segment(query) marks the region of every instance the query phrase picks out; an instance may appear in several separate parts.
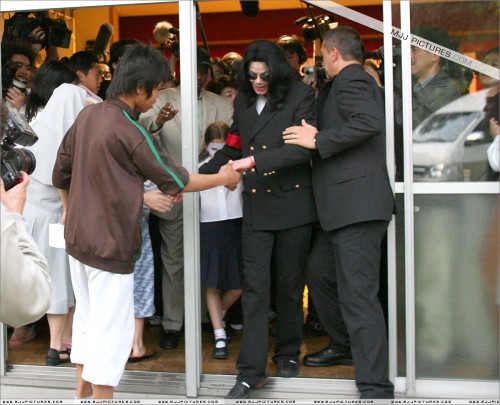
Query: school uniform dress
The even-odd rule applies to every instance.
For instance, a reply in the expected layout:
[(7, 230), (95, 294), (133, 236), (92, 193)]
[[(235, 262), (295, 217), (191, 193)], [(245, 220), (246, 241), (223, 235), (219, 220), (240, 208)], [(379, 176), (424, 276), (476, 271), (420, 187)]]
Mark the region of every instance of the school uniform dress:
[[(200, 262), (201, 286), (215, 288), (220, 290), (241, 289), (243, 278), (242, 240), (241, 234), (242, 230), (242, 194), (243, 186), (241, 181), (234, 192), (222, 186), (200, 192)], [(209, 158), (199, 164), (202, 165), (210, 160)]]

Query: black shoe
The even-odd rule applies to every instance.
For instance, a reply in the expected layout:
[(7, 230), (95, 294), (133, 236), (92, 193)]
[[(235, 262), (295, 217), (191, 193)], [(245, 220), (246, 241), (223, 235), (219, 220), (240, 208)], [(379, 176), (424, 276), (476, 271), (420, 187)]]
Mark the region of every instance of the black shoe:
[[(50, 347), (46, 355), (46, 365), (49, 366), (57, 366), (64, 363), (70, 362), (70, 355), (68, 351), (67, 350), (61, 351), (51, 348)], [(61, 359), (61, 355), (63, 356)]]
[(167, 331), (163, 331), (163, 334), (160, 340), (160, 344), (161, 348), (166, 349), (174, 349), (178, 346), (180, 335), (180, 331), (174, 330), (165, 330)]
[(304, 324), (303, 327), (303, 338), (315, 337), (320, 336), (325, 336), (326, 334), (320, 322), (311, 320), (308, 318)]
[(250, 385), (245, 382), (239, 381), (237, 381), (235, 385), (233, 387), (225, 397), (227, 399), (245, 399), (250, 397), (251, 388)]
[(297, 361), (290, 359), (282, 358), (278, 360), (277, 365), (277, 376), (280, 377), (290, 378), (295, 377), (298, 375), (299, 370), (299, 366), (297, 362)]
[(231, 326), (232, 325), (227, 325), (229, 326), (226, 326), (225, 330), (228, 341), (230, 341), (232, 337), (242, 332), (242, 329), (236, 329)]
[(353, 365), (352, 356), (350, 348), (346, 348), (341, 346), (334, 345), (330, 345), (318, 352), (311, 354), (305, 356), (303, 360), (303, 364), (310, 367), (320, 367), (340, 365)]
[[(223, 338), (219, 338), (221, 339), (216, 339), (215, 342), (213, 350), (213, 358), (215, 359), (219, 359), (223, 360), (228, 358), (228, 340)], [(217, 342), (223, 342), (226, 344), (222, 347), (217, 347)]]

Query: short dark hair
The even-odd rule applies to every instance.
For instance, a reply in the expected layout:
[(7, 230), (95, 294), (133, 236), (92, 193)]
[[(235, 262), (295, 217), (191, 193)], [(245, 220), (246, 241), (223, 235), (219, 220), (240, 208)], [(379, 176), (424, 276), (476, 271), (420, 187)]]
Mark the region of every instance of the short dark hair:
[[(93, 53), (89, 51), (80, 51), (75, 53), (67, 59), (67, 63), (74, 72), (81, 71), (86, 75), (87, 75), (89, 71), (93, 68), (95, 64), (99, 63), (98, 57)], [(62, 60), (66, 60), (64, 57)]]
[(354, 60), (358, 62), (362, 63), (363, 59), (363, 45), (359, 33), (353, 28), (349, 26), (340, 26), (326, 32), (324, 36), (324, 42), (325, 48), (330, 49), (334, 47), (337, 49), (344, 60), (350, 61)]
[(423, 38), (427, 40), (448, 48), (453, 49), (453, 44), (448, 33), (445, 29), (438, 26), (430, 25), (423, 25), (415, 27), (412, 31), (412, 34)]
[(487, 55), (494, 54), (492, 53), (500, 54), (500, 48), (499, 46), (495, 46), (495, 47), (490, 48), (484, 52), (483, 53), (483, 57), (484, 59)]
[(213, 79), (207, 84), (206, 89), (216, 94), (221, 95), (223, 89), (229, 87), (229, 88), (233, 88), (237, 90), (238, 88), (237, 84), (234, 78), (228, 75), (222, 75)]
[(305, 63), (308, 59), (307, 52), (305, 48), (303, 43), (298, 36), (294, 35), (283, 35), (278, 39), (277, 43), (284, 51), (297, 54), (299, 58), (299, 64), (301, 65)]
[(213, 57), (215, 58), (211, 58), (211, 65), (213, 66), (217, 66), (222, 71), (222, 75), (228, 75), (230, 74), (230, 70), (228, 66), (223, 61), (220, 57)]
[(257, 96), (255, 93), (248, 74), (249, 66), (251, 62), (262, 62), (266, 64), (270, 74), (269, 87), (269, 103), (271, 110), (280, 110), (283, 106), (288, 91), (293, 81), (293, 71), (291, 66), (287, 60), (283, 51), (274, 42), (267, 40), (256, 40), (249, 45), (246, 50), (242, 62), (241, 69), (237, 76), (239, 84), (239, 90), (247, 96), (248, 104), (251, 105), (255, 100)]
[(31, 91), (27, 98), (25, 115), (27, 120), (30, 121), (35, 117), (39, 109), (45, 106), (52, 95), (55, 89), (64, 83), (75, 83), (78, 78), (77, 74), (66, 64), (60, 61), (52, 60), (45, 60), (35, 74), (33, 79), (33, 83)]
[(11, 59), (13, 55), (17, 54), (25, 56), (28, 58), (31, 65), (33, 68), (35, 61), (35, 56), (31, 48), (30, 43), (20, 40), (13, 40), (11, 41), (3, 41), (1, 48), (1, 62), (3, 67)]
[(110, 57), (108, 63), (110, 67), (111, 73), (115, 73), (114, 72), (113, 64), (118, 62), (124, 54), (128, 48), (133, 45), (140, 44), (139, 40), (132, 38), (123, 38), (111, 44), (110, 49)]
[(143, 86), (148, 97), (150, 97), (153, 91), (159, 84), (167, 81), (171, 76), (170, 70), (167, 59), (154, 47), (141, 44), (137, 44), (129, 47), (123, 56), (114, 74), (106, 94), (107, 98), (116, 98), (122, 95), (130, 95), (134, 94), (137, 88)]

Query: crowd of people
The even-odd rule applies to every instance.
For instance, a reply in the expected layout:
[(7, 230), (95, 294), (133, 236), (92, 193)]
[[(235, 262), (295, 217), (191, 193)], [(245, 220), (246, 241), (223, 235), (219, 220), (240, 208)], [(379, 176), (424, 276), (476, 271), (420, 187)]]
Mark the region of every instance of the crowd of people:
[[(326, 31), (322, 40), (323, 67), (329, 80), (320, 88), (307, 81), (299, 68), (308, 60), (304, 46), (296, 36), (281, 36), (278, 41), (255, 40), (242, 55), (232, 53), (213, 59), (204, 48), (197, 48), (197, 104), (198, 118), (199, 174), (191, 174), (182, 166), (181, 81), (168, 59), (159, 50), (133, 39), (123, 39), (110, 45), (109, 73), (92, 51), (81, 51), (61, 60), (51, 52), (35, 72), (35, 49), (24, 43), (2, 44), (2, 67), (10, 63), (21, 86), (9, 85), (3, 93), (5, 105), (20, 112), (40, 138), (30, 149), (37, 158), (36, 170), (7, 192), (2, 185), (2, 239), (18, 229), (21, 250), (31, 262), (19, 267), (35, 273), (40, 299), (27, 310), (29, 315), (15, 316), (18, 309), (2, 305), (2, 320), (14, 328), (9, 341), (10, 348), (19, 347), (36, 336), (32, 323), (46, 313), (51, 336), (45, 364), (53, 366), (72, 361), (77, 367), (76, 398), (111, 399), (127, 364), (151, 359), (157, 351), (143, 343), (144, 320), (160, 313), (163, 331), (159, 345), (164, 351), (178, 347), (184, 323), (184, 288), (183, 193), (200, 191), (200, 260), (203, 315), (214, 333), (213, 358), (227, 360), (231, 335), (241, 329), (236, 383), (225, 398), (248, 398), (253, 390), (266, 385), (269, 335), (275, 335), (274, 360), (278, 377), (296, 377), (300, 371), (302, 339), (309, 334), (327, 334), (331, 341), (323, 350), (303, 356), (302, 364), (311, 367), (353, 365), (360, 398), (394, 398), (394, 386), (389, 379), (386, 322), (379, 297), (383, 239), (396, 208), (386, 165), (385, 117), (382, 83), (364, 64), (362, 38), (354, 29), (344, 26)], [(415, 48), (412, 55), (414, 125), (461, 93), (435, 54)], [(155, 308), (155, 269), (150, 216), (157, 218), (161, 261), (161, 311)], [(489, 118), (494, 141), (489, 154), (492, 171), (498, 172), (498, 116)], [(64, 224), (65, 249), (49, 244), (50, 224)], [(498, 100), (498, 84), (481, 78), (493, 101)], [(303, 315), (303, 295), (306, 284), (309, 291), (308, 322)], [(488, 58), (498, 57), (498, 47), (486, 53)], [(418, 34), (430, 38), (435, 31), (427, 29)], [(396, 102), (396, 125), (401, 124), (399, 106)], [(2, 240), (2, 275), (4, 279), (4, 244)], [(274, 327), (268, 322), (272, 313), (275, 317)]]

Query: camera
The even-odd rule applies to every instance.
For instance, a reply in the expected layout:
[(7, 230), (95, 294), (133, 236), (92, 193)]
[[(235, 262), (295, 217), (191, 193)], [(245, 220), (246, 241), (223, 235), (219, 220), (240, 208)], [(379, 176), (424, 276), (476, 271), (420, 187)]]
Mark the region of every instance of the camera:
[(21, 178), (21, 171), (25, 171), (28, 174), (32, 174), (36, 167), (36, 160), (34, 154), (29, 150), (16, 145), (31, 146), (39, 139), (36, 134), (26, 121), (16, 109), (2, 105), (2, 112), (6, 109), (6, 118), (3, 123), (2, 128), (2, 139), (0, 144), (1, 158), (1, 175), (6, 191), (18, 184)]
[[(393, 46), (392, 50), (393, 54), (393, 70), (394, 88), (396, 92), (401, 86), (401, 69), (396, 68), (401, 66), (401, 48), (398, 44), (398, 46)], [(363, 62), (368, 59), (372, 59), (380, 61), (380, 64), (376, 71), (379, 76), (381, 80), (382, 84), (384, 84), (384, 48), (383, 46), (378, 49), (370, 52), (363, 52)]]
[(302, 72), (304, 76), (304, 80), (305, 79), (310, 83), (314, 83), (316, 80), (316, 75), (315, 66), (311, 65), (307, 65), (309, 66), (303, 66), (302, 68)]
[(311, 17), (303, 17), (296, 20), (294, 24), (298, 26), (302, 25), (302, 31), (305, 42), (311, 42), (317, 39), (321, 39), (324, 33), (334, 28), (338, 25), (335, 21), (334, 16), (322, 15), (313, 18)]
[[(52, 19), (44, 16), (40, 16), (35, 13), (36, 17), (28, 17), (29, 13), (22, 13), (18, 12), (11, 18), (5, 21), (5, 31), (8, 40), (12, 40), (19, 39), (29, 41), (32, 43), (40, 43), (45, 46), (52, 46), (64, 48), (69, 48), (72, 31), (67, 29), (66, 23), (64, 19)], [(31, 33), (36, 27), (41, 27), (46, 34), (45, 39), (40, 41), (38, 38), (32, 36)]]
[(178, 57), (180, 56), (179, 39), (179, 30), (175, 28), (170, 28), (169, 31), (173, 36), (170, 41), (171, 47), (171, 52), (174, 56)]
[(2, 98), (5, 98), (8, 89), (12, 87), (16, 87), (23, 92), (26, 92), (27, 83), (21, 81), (16, 78), (16, 74), (18, 69), (18, 67), (16, 63), (12, 61), (7, 61), (3, 67), (1, 72), (2, 78)]
[(303, 66), (302, 69), (302, 73), (306, 82), (310, 84), (317, 83), (318, 89), (320, 89), (327, 80), (327, 75), (325, 70), (323, 66), (323, 60), (322, 56), (315, 55), (315, 64), (311, 65)]

